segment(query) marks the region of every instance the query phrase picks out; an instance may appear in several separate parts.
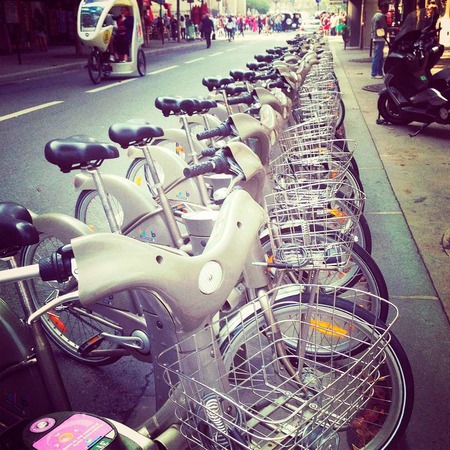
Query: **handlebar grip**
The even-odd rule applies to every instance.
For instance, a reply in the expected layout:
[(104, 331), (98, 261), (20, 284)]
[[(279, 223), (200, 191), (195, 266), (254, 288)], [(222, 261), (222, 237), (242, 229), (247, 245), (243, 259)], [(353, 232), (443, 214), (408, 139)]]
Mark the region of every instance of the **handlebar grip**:
[(49, 257), (39, 261), (39, 268), (40, 276), (43, 281), (56, 281), (60, 283), (67, 281), (72, 276), (71, 263), (71, 259), (74, 257), (71, 245), (67, 245), (60, 248)]
[(209, 148), (207, 148), (202, 150), (200, 153), (201, 156), (204, 157), (211, 157), (215, 155), (217, 151), (217, 149), (213, 147)]
[(185, 178), (190, 178), (209, 173), (213, 171), (215, 166), (213, 162), (209, 161), (206, 162), (191, 166), (192, 167), (187, 167), (183, 170), (183, 174)]
[(226, 149), (218, 151), (209, 161), (191, 166), (184, 169), (183, 173), (186, 178), (197, 176), (213, 172), (216, 173), (225, 173), (229, 169), (230, 165), (226, 155), (228, 154)]
[(285, 83), (282, 78), (279, 78), (279, 79), (270, 83), (269, 82), (269, 87), (272, 88), (281, 88), (285, 87)]
[(254, 99), (253, 94), (249, 93), (251, 94), (243, 95), (244, 96), (231, 97), (227, 99), (227, 104), (232, 105), (243, 104), (250, 105), (254, 103)]
[(202, 140), (217, 137), (224, 137), (229, 136), (232, 132), (231, 126), (226, 122), (224, 122), (217, 127), (197, 134), (196, 136), (198, 140)]

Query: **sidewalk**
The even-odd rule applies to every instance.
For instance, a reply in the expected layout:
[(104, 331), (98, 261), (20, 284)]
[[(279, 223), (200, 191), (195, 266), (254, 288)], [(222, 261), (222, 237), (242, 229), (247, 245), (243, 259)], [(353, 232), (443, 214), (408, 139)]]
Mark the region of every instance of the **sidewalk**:
[(371, 61), (367, 50), (352, 48), (344, 50), (342, 39), (329, 39), (334, 55), (335, 66), (346, 110), (345, 124), (347, 137), (357, 140), (358, 145), (355, 156), (360, 168), (361, 177), (367, 197), (365, 214), (372, 232), (374, 247), (372, 254), (387, 282), (390, 299), (399, 309), (400, 316), (393, 329), (405, 350), (411, 363), (415, 384), (415, 402), (412, 416), (404, 437), (393, 450), (447, 450), (450, 445), (449, 401), (448, 378), (450, 371), (449, 348), (450, 282), (450, 259), (442, 244), (442, 237), (450, 225), (449, 190), (449, 171), (450, 127), (433, 124), (416, 137), (409, 136), (421, 127), (417, 122), (408, 126), (376, 125), (378, 93), (385, 84), (369, 78)]
[[(47, 52), (35, 51), (16, 53), (9, 55), (0, 55), (0, 81), (4, 81), (10, 79), (16, 79), (19, 77), (25, 77), (76, 66), (84, 67), (86, 63), (89, 50), (85, 47), (82, 55), (75, 55), (75, 46), (50, 46)], [(201, 40), (176, 42), (166, 40), (164, 44), (158, 40), (151, 40), (149, 44), (144, 48), (146, 55), (158, 54), (171, 51), (182, 51), (205, 46), (205, 42)]]
[[(378, 93), (384, 85), (382, 80), (371, 80), (370, 75), (371, 60), (368, 51), (355, 48), (344, 49), (341, 39), (337, 38), (330, 41), (337, 57), (339, 66), (351, 83), (349, 91), (344, 94), (344, 102), (347, 110), (359, 109), (370, 134), (368, 138), (373, 142), (405, 219), (418, 251), (430, 276), (439, 299), (448, 316), (450, 316), (450, 249), (444, 248), (443, 240), (450, 227), (450, 209), (448, 199), (450, 187), (448, 165), (450, 158), (450, 126), (433, 124), (415, 137), (409, 136), (419, 129), (421, 124), (414, 122), (408, 126), (376, 125), (378, 114), (377, 107)], [(362, 153), (365, 142), (360, 139), (359, 134), (348, 128), (349, 137), (353, 137), (359, 142), (358, 151)], [(448, 67), (450, 60), (450, 49), (447, 48), (437, 69), (442, 69), (444, 62)], [(392, 267), (404, 276), (408, 273), (408, 267)], [(367, 189), (369, 205), (372, 201), (371, 196), (378, 195), (376, 190)], [(360, 155), (362, 167), (366, 165), (364, 155)], [(366, 167), (366, 172), (370, 172), (370, 167)]]

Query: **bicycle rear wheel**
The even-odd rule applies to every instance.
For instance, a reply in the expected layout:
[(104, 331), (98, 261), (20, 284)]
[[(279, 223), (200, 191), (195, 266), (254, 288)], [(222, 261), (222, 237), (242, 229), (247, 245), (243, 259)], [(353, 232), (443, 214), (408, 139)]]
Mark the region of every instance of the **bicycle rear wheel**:
[[(273, 306), (274, 318), (281, 328), (282, 338), (286, 345), (291, 363), (298, 365), (297, 347), (300, 339), (305, 339), (307, 343), (301, 378), (306, 390), (306, 404), (310, 395), (318, 409), (312, 411), (310, 415), (319, 418), (315, 423), (303, 409), (303, 424), (298, 425), (302, 431), (297, 432), (290, 448), (320, 448), (326, 442), (334, 442), (331, 448), (348, 449), (378, 450), (391, 448), (404, 432), (410, 420), (414, 399), (414, 384), (412, 372), (408, 359), (400, 343), (384, 324), (368, 312), (347, 301), (332, 296), (320, 295), (316, 304), (299, 303), (297, 295)], [(245, 390), (254, 391), (268, 403), (272, 402), (273, 387), (281, 398), (288, 389), (295, 387), (295, 383), (281, 370), (269, 369), (275, 357), (270, 335), (261, 311), (257, 311), (232, 331), (221, 346), (225, 365), (231, 385), (241, 392)], [(353, 363), (352, 376), (338, 382), (339, 378)], [(308, 336), (300, 338), (304, 325), (309, 326)], [(309, 308), (311, 313), (309, 325), (304, 322)], [(353, 377), (359, 378), (360, 385), (355, 389)], [(334, 381), (333, 392), (328, 396), (327, 391)], [(379, 339), (385, 339), (382, 348), (378, 348)], [(359, 388), (364, 392), (363, 397), (357, 397)], [(329, 374), (336, 370), (340, 373), (334, 377)], [(360, 403), (360, 408), (353, 406), (355, 401)], [(277, 389), (276, 379), (281, 380)], [(371, 363), (373, 371), (369, 376)], [(376, 362), (368, 362), (373, 357)], [(243, 394), (240, 401), (246, 398)]]
[[(106, 318), (75, 302), (50, 311), (42, 317), (43, 327), (50, 339), (63, 351), (72, 358), (80, 362), (92, 365), (108, 365), (118, 360), (121, 356), (101, 356), (83, 355), (78, 352), (80, 345), (86, 342), (91, 338), (103, 331), (108, 333), (121, 335), (120, 327)], [(70, 284), (75, 284), (73, 279), (65, 283), (51, 282), (45, 282), (39, 279), (27, 280), (32, 301), (36, 308), (40, 308), (53, 299), (59, 296), (60, 292), (68, 289)], [(38, 244), (26, 247), (22, 253), (21, 262), (24, 266), (38, 263), (42, 259), (49, 256), (63, 244), (57, 237), (42, 233)], [(116, 349), (117, 345), (103, 341), (98, 350), (111, 350)]]
[(103, 75), (102, 60), (102, 56), (100, 52), (94, 50), (90, 53), (87, 65), (89, 76), (91, 80), (94, 84), (98, 84), (100, 82)]
[[(94, 232), (112, 232), (105, 213), (99, 196), (97, 190), (83, 190), (79, 196), (76, 203), (74, 217), (87, 224)], [(108, 194), (112, 210), (120, 229), (123, 224), (123, 211), (119, 201), (114, 197), (112, 195)]]

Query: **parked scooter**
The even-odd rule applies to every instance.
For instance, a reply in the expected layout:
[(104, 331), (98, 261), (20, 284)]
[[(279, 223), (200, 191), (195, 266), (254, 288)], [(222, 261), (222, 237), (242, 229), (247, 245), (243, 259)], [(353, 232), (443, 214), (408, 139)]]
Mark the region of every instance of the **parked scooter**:
[(384, 120), (378, 119), (377, 123), (389, 122), (395, 125), (401, 125), (416, 121), (424, 124), (412, 137), (416, 135), (432, 123), (450, 124), (450, 68), (445, 68), (432, 76), (431, 71), (432, 67), (436, 65), (443, 53), (444, 46), (438, 43), (437, 36), (439, 30), (435, 28), (435, 20), (426, 15), (425, 10), (410, 13), (396, 39), (390, 46), (390, 51), (384, 65), (385, 77), (384, 83), (386, 87), (381, 91), (378, 101), (378, 108), (379, 114)]

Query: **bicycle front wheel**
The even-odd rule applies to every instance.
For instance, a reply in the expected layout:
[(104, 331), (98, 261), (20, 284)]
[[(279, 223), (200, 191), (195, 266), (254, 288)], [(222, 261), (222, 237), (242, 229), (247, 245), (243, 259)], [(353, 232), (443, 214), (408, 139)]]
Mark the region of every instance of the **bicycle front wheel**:
[[(274, 322), (280, 326), (282, 339), (286, 345), (290, 361), (295, 367), (302, 366), (301, 379), (306, 390), (303, 401), (307, 405), (310, 398), (315, 407), (310, 411), (303, 407), (297, 416), (301, 422), (294, 424), (299, 427), (290, 448), (318, 448), (328, 440), (334, 442), (331, 448), (348, 449), (378, 450), (391, 448), (404, 432), (411, 416), (414, 398), (414, 383), (409, 361), (400, 343), (384, 324), (368, 312), (347, 301), (331, 296), (321, 295), (313, 305), (300, 302), (296, 295), (273, 305)], [(225, 366), (232, 389), (243, 393), (241, 401), (256, 395), (262, 398), (261, 407), (268, 409), (268, 403), (282, 405), (281, 401), (274, 400), (273, 396), (285, 397), (288, 390), (300, 388), (284, 371), (273, 345), (271, 334), (261, 311), (257, 311), (233, 330), (221, 346)], [(306, 342), (306, 352), (303, 359), (298, 359), (299, 342)], [(255, 405), (247, 407), (251, 414), (255, 412)], [(309, 331), (305, 334), (301, 332), (306, 326)]]
[[(388, 314), (388, 303), (376, 301), (378, 297), (387, 300), (389, 299), (388, 289), (383, 274), (374, 260), (369, 253), (365, 251), (362, 247), (355, 243), (352, 247), (350, 259), (344, 267), (338, 267), (319, 270), (318, 281), (320, 285), (337, 287), (343, 289), (339, 294), (352, 301), (359, 306), (369, 311), (381, 320), (386, 321)], [(295, 283), (309, 281), (310, 271), (300, 269), (283, 269), (282, 280), (283, 284)], [(265, 254), (268, 261), (272, 260), (273, 254), (270, 239), (268, 235), (264, 235), (261, 239), (261, 243)], [(352, 287), (359, 291), (346, 291), (345, 287)], [(270, 273), (275, 276), (277, 269), (270, 269)], [(281, 232), (291, 233), (291, 229), (287, 228)], [(327, 294), (326, 287), (322, 287), (323, 292)]]
[[(121, 357), (112, 355), (103, 356), (81, 355), (78, 350), (81, 344), (103, 331), (109, 333), (121, 335), (120, 327), (106, 318), (92, 311), (85, 308), (77, 301), (50, 311), (42, 317), (43, 328), (49, 337), (61, 350), (72, 358), (80, 362), (92, 365), (107, 365), (116, 361)], [(60, 292), (67, 290), (71, 284), (76, 285), (72, 279), (65, 283), (51, 282), (45, 282), (39, 279), (27, 280), (31, 298), (35, 307), (39, 308), (60, 295)], [(23, 266), (37, 264), (40, 260), (49, 256), (64, 244), (56, 237), (41, 233), (39, 243), (26, 247), (23, 251), (21, 261)], [(111, 350), (116, 349), (117, 345), (103, 341), (98, 350)]]

